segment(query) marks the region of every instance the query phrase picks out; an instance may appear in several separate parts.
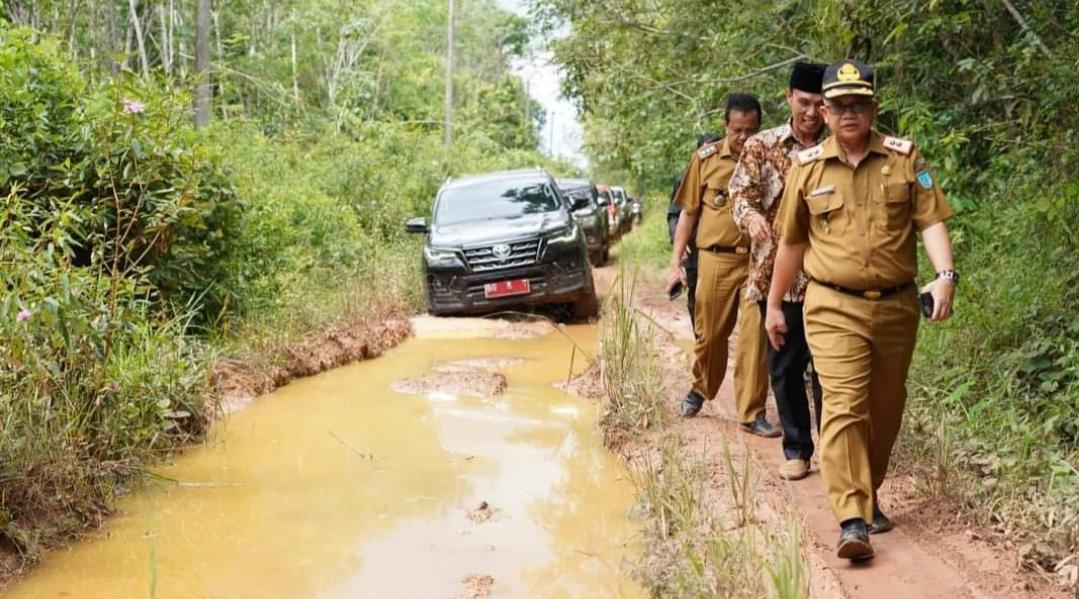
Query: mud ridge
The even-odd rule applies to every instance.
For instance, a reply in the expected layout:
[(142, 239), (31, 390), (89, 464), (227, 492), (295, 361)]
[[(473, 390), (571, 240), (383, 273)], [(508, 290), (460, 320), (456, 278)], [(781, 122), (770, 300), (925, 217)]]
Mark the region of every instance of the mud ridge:
[(259, 356), (250, 360), (226, 359), (215, 364), (210, 371), (210, 382), (219, 408), (227, 414), (248, 406), (259, 396), (273, 391), (297, 379), (314, 375), (346, 364), (378, 357), (385, 351), (399, 344), (412, 334), (409, 318), (401, 311), (393, 310), (388, 313), (364, 318), (353, 322), (332, 325), (281, 349), (269, 356)]

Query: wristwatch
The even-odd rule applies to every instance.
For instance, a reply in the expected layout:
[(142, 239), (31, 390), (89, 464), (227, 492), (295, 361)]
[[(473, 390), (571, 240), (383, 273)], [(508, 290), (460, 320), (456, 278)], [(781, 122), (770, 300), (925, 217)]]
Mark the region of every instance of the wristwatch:
[(943, 278), (949, 280), (954, 286), (958, 286), (960, 278), (959, 273), (954, 270), (945, 270), (936, 273), (936, 279)]

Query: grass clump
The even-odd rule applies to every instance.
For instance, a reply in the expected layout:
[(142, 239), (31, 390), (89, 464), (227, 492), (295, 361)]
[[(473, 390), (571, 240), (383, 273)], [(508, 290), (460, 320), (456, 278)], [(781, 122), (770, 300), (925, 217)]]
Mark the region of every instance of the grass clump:
[(608, 299), (605, 303), (601, 323), (601, 369), (605, 399), (601, 419), (601, 427), (608, 445), (612, 446), (632, 431), (649, 429), (663, 424), (664, 417), (662, 383), (662, 376), (653, 339), (657, 331), (651, 324), (642, 323), (631, 303), (636, 286), (635, 281), (628, 279), (624, 269), (613, 283)]
[(687, 456), (673, 437), (666, 437), (655, 455), (635, 464), (633, 479), (640, 493), (640, 507), (649, 520), (645, 532), (647, 551), (636, 570), (637, 576), (654, 597), (743, 597), (796, 598), (808, 596), (808, 568), (802, 548), (802, 537), (795, 520), (787, 515), (783, 520), (786, 525), (762, 521), (754, 497), (759, 482), (748, 467), (749, 458), (743, 458), (743, 467), (736, 466), (729, 450), (725, 447), (725, 469), (730, 481), (729, 497), (717, 497), (708, 491), (715, 464), (707, 455)]
[(748, 456), (736, 457), (725, 447), (720, 460), (711, 455), (688, 453), (675, 431), (667, 430), (663, 360), (657, 338), (663, 331), (631, 305), (636, 283), (622, 269), (605, 304), (601, 333), (602, 343), (600, 353), (605, 399), (600, 425), (608, 445), (619, 446), (635, 439), (629, 467), (638, 496), (638, 510), (644, 521), (644, 553), (635, 565), (634, 574), (653, 597), (745, 597), (796, 598), (808, 596), (808, 573), (801, 532), (789, 513), (777, 519), (761, 513), (757, 493), (760, 482)]

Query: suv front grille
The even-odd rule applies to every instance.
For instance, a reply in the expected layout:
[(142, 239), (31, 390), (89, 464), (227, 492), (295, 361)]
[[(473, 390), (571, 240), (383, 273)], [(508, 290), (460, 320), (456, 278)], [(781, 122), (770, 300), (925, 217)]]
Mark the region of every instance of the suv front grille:
[[(540, 249), (540, 240), (532, 240), (470, 248), (464, 250), (465, 259), (473, 272), (483, 272), (508, 268), (533, 265), (537, 261)], [(502, 255), (496, 255), (495, 249), (504, 246), (509, 247), (509, 252), (505, 253), (503, 247)]]

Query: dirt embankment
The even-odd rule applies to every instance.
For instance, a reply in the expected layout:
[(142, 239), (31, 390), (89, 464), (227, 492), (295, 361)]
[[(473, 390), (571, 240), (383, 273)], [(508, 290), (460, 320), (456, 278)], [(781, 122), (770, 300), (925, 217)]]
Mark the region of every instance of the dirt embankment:
[(210, 372), (210, 381), (220, 408), (227, 414), (248, 406), (260, 395), (266, 394), (299, 378), (309, 376), (350, 363), (374, 358), (405, 340), (412, 333), (409, 318), (403, 311), (391, 308), (350, 322), (334, 324), (264, 354), (258, 354), (240, 359), (225, 359), (214, 365)]
[[(812, 476), (797, 482), (782, 481), (775, 473), (783, 460), (779, 439), (764, 439), (742, 433), (736, 424), (729, 375), (716, 400), (708, 403), (698, 418), (682, 420), (675, 412), (688, 384), (692, 333), (683, 303), (666, 300), (659, 280), (639, 280), (634, 304), (639, 315), (663, 327), (667, 331), (656, 336), (664, 377), (663, 394), (668, 414), (664, 430), (623, 436), (617, 449), (632, 467), (659, 453), (661, 438), (675, 436), (678, 455), (691, 459), (706, 455), (709, 475), (704, 496), (724, 513), (740, 510), (739, 499), (730, 493), (730, 466), (756, 474), (758, 491), (751, 498), (760, 508), (758, 516), (765, 524), (782, 521), (778, 514), (791, 513), (800, 521), (810, 578), (811, 597), (873, 598), (892, 597), (984, 597), (1037, 598), (1074, 596), (1076, 590), (1056, 576), (1023, 568), (1020, 553), (1011, 543), (964, 520), (961, 508), (946, 498), (927, 495), (913, 484), (913, 476), (906, 472), (893, 472), (882, 491), (881, 503), (897, 525), (893, 531), (873, 538), (878, 554), (867, 566), (855, 566), (834, 556), (838, 530), (814, 459)], [(575, 390), (594, 397), (603, 395), (599, 369), (592, 369), (572, 384)], [(773, 400), (769, 397), (768, 416), (773, 423), (779, 423)], [(725, 448), (729, 448), (732, 461), (726, 462)]]

